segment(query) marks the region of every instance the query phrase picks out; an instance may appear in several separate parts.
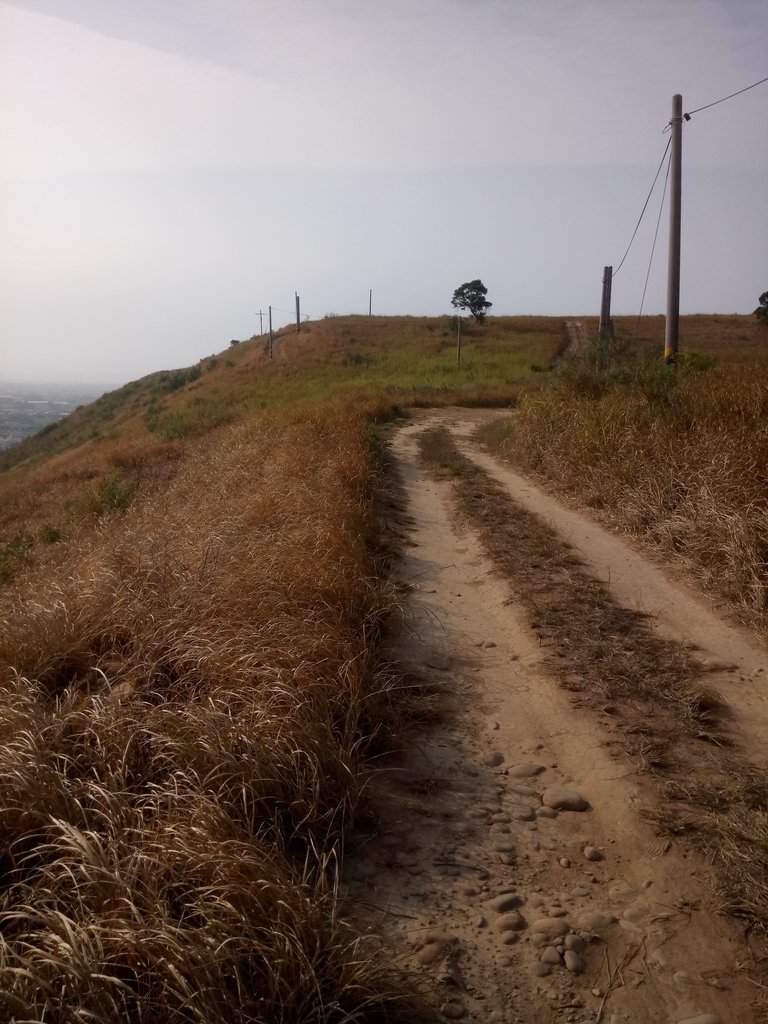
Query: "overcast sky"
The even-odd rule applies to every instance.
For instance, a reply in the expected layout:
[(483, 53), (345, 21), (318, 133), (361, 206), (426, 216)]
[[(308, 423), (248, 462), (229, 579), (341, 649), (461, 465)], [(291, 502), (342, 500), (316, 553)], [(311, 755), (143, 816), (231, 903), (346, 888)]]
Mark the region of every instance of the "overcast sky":
[[(296, 290), (309, 316), (366, 312), (372, 287), (374, 314), (434, 315), (448, 312), (454, 287), (480, 276), (496, 314), (584, 315), (599, 312), (602, 270), (622, 258), (663, 153), (673, 93), (682, 93), (684, 110), (693, 111), (768, 75), (768, 3), (756, 0), (0, 0), (0, 380), (92, 381), (117, 385), (156, 370), (187, 365), (259, 330), (258, 311), (274, 305), (276, 326), (290, 319)], [(684, 128), (682, 312), (750, 312), (768, 284), (768, 92), (768, 83), (694, 115)], [(638, 314), (661, 200), (663, 172), (630, 255), (614, 282), (614, 314)], [(664, 312), (667, 228), (665, 209), (645, 301), (646, 313)]]

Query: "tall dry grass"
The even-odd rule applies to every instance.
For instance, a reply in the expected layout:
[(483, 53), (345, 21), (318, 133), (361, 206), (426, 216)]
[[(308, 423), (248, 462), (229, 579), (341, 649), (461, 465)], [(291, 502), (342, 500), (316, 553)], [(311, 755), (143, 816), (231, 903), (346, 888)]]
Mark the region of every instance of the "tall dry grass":
[(366, 758), (392, 698), (391, 683), (376, 662), (376, 636), (394, 600), (372, 546), (375, 465), (363, 412), (328, 406), (250, 420), (189, 446), (173, 477), (62, 541), (0, 593), (0, 1017), (20, 1021), (351, 1021), (396, 1016), (401, 1002), (381, 961), (342, 920), (336, 889), (344, 832), (355, 814), (369, 771)]
[(638, 363), (608, 375), (573, 370), (550, 389), (525, 395), (515, 420), (496, 430), (492, 442), (515, 462), (547, 479), (555, 487), (577, 497), (604, 518), (683, 559), (705, 587), (727, 599), (755, 626), (768, 631), (768, 370), (758, 365), (718, 367), (701, 372), (668, 372), (664, 367)]

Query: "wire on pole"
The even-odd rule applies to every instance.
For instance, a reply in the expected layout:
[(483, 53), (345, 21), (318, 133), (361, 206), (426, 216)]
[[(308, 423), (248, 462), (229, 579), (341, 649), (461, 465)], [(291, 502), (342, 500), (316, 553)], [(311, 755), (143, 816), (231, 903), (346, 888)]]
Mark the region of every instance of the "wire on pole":
[(768, 82), (768, 75), (760, 80), (733, 93), (688, 112), (682, 116), (687, 120), (694, 114), (729, 100), (764, 83)]
[(617, 267), (613, 272), (612, 277), (615, 278), (624, 263), (631, 248), (650, 200), (663, 165), (671, 144), (671, 137), (667, 142), (663, 155), (655, 175), (649, 192), (626, 250), (622, 258)]
[(671, 156), (667, 163), (667, 169), (657, 222), (652, 245), (648, 268), (645, 280), (636, 327), (636, 333), (638, 332), (643, 309), (656, 246), (666, 195), (671, 164)]

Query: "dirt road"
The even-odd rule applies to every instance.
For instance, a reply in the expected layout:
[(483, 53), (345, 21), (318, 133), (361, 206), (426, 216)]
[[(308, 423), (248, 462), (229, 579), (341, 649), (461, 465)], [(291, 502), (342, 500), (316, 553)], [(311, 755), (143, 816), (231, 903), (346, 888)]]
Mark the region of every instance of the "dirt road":
[(765, 652), (695, 596), (621, 542), (483, 454), (466, 440), (487, 413), (468, 410), (420, 412), (394, 436), (393, 447), (405, 493), (406, 551), (399, 571), (410, 592), (410, 619), (392, 654), (419, 682), (422, 702), (435, 718), (406, 739), (405, 748), (378, 783), (379, 830), (350, 868), (351, 897), (365, 902), (381, 932), (403, 952), (403, 965), (417, 972), (441, 1018), (504, 1024), (631, 1024), (744, 1024), (765, 1019), (765, 978), (741, 928), (716, 912), (709, 866), (685, 842), (662, 837), (644, 814), (659, 798), (658, 782), (641, 774), (616, 741), (614, 720), (584, 707), (557, 684), (525, 610), (512, 599), (511, 585), (494, 570), (474, 533), (455, 516), (450, 482), (432, 479), (420, 463), (415, 439), (430, 424), (447, 425), (466, 452), (574, 545), (592, 573), (606, 583), (617, 601), (653, 614), (658, 630), (695, 646), (732, 710), (732, 727), (757, 759), (766, 731)]

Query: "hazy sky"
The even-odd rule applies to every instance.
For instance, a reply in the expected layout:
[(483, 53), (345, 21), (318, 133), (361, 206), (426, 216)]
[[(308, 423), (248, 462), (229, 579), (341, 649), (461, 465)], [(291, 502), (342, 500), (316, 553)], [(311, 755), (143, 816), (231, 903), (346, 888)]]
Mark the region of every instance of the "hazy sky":
[[(690, 112), (768, 75), (768, 3), (756, 0), (0, 0), (0, 379), (86, 380), (118, 384), (152, 371), (186, 365), (258, 330), (258, 310), (276, 306), (275, 325), (289, 321), (296, 290), (311, 317), (366, 311), (371, 287), (374, 313), (432, 315), (448, 312), (454, 287), (480, 276), (497, 314), (596, 314), (604, 266), (621, 260), (664, 150), (674, 92)], [(682, 312), (751, 312), (768, 286), (768, 87), (768, 83), (695, 115), (684, 128)], [(663, 173), (634, 245), (614, 284), (614, 313), (638, 313), (661, 199)], [(665, 308), (667, 223), (665, 210), (643, 311), (657, 314)]]

